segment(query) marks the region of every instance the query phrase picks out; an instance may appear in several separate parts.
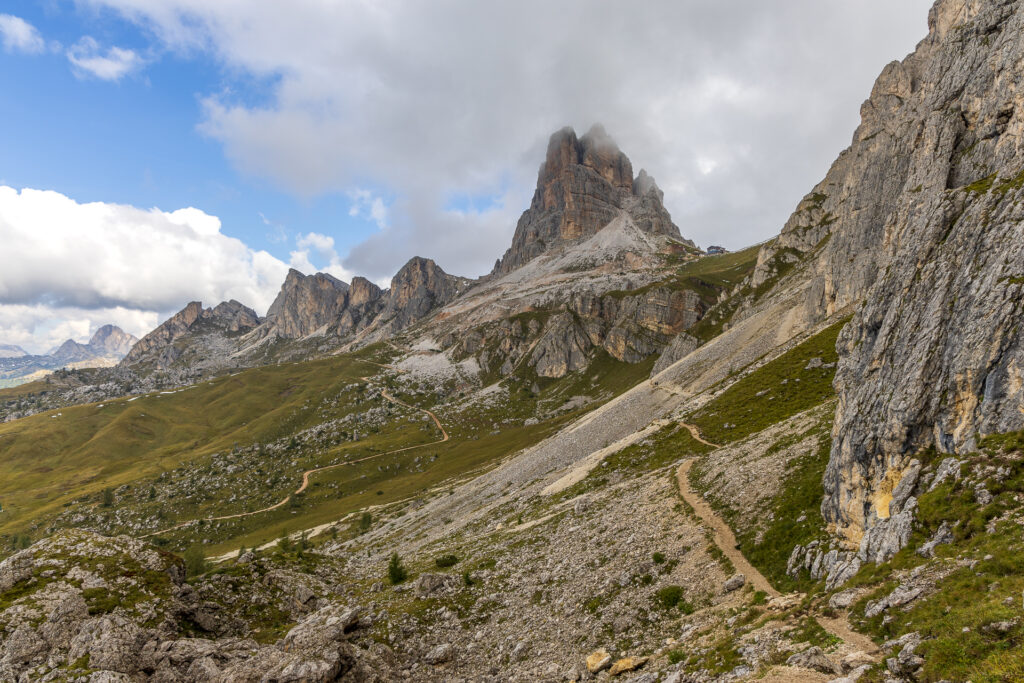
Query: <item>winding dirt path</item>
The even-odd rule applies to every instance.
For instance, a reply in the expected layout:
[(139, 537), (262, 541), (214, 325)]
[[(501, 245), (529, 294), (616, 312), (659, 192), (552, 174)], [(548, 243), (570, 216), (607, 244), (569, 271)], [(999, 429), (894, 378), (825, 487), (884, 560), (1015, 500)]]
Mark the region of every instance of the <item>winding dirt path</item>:
[[(691, 488), (688, 474), (695, 460), (691, 458), (684, 461), (677, 471), (677, 477), (680, 493), (685, 501), (692, 507), (700, 520), (712, 528), (716, 545), (755, 589), (763, 591), (772, 597), (778, 597), (782, 594), (752, 565), (738, 549), (735, 535), (729, 526), (711, 507), (705, 499)], [(817, 621), (825, 630), (846, 643), (849, 647), (876, 656), (880, 649), (868, 636), (854, 631), (845, 616), (830, 618), (816, 614)], [(720, 447), (705, 440), (695, 425), (681, 423), (695, 439), (705, 444), (716, 448)]]
[(680, 425), (686, 428), (694, 439), (704, 444), (713, 448), (720, 448), (721, 446), (708, 441), (704, 439), (696, 425), (685, 423), (680, 423)]
[(756, 590), (763, 591), (773, 598), (782, 595), (770, 583), (745, 557), (737, 548), (737, 541), (731, 528), (714, 511), (704, 498), (692, 490), (687, 476), (695, 459), (688, 459), (678, 469), (677, 476), (680, 492), (685, 501), (694, 509), (698, 517), (713, 530), (715, 542), (734, 566)]
[[(431, 442), (409, 446), (338, 463), (311, 469), (303, 472), (301, 485), (294, 492), (275, 504), (258, 510), (227, 515), (189, 520), (170, 527), (152, 532), (139, 536), (139, 538), (145, 538), (172, 531), (203, 521), (209, 522), (236, 519), (264, 513), (280, 508), (289, 502), (293, 496), (303, 493), (309, 485), (311, 476), (317, 473), (345, 466), (349, 466), (375, 459), (445, 442), (450, 439), (450, 435), (444, 428), (436, 414), (429, 410), (417, 407), (396, 398), (388, 393), (386, 389), (381, 389), (381, 396), (389, 402), (428, 414), (442, 434), (442, 438)], [(365, 381), (371, 381), (366, 377), (361, 377)]]

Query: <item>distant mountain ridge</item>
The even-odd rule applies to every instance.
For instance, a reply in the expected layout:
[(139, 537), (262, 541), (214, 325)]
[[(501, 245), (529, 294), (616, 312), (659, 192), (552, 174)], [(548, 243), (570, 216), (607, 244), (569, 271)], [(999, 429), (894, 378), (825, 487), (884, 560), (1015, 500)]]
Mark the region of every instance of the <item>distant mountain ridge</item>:
[(77, 368), (90, 367), (107, 367), (115, 365), (126, 355), (139, 339), (114, 325), (107, 324), (99, 328), (88, 342), (84, 344), (69, 339), (48, 353), (39, 355), (29, 354), (19, 347), (12, 345), (0, 345), (0, 380), (10, 384), (43, 375), (51, 371), (67, 367)]

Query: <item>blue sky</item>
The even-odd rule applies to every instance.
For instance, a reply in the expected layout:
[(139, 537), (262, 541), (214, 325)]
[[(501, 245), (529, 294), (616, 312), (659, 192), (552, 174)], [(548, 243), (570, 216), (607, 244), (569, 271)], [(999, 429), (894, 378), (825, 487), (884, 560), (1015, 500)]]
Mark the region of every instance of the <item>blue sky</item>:
[(528, 206), (549, 134), (569, 124), (581, 132), (601, 122), (634, 164), (655, 176), (680, 232), (701, 244), (739, 248), (771, 237), (849, 141), (871, 84), (888, 60), (903, 58), (926, 33), (927, 0), (824, 2), (817, 0), (657, 0), (636, 4), (610, 0), (520, 0), (516, 2), (311, 0), (7, 0), (0, 9), (0, 341), (38, 352), (112, 322), (140, 336), (193, 299), (208, 305), (233, 297), (264, 314), (289, 267), (327, 271), (346, 280), (357, 273), (383, 284), (412, 256), (432, 257), (448, 272), (470, 276), (485, 274), (507, 248), (520, 213)]
[[(317, 232), (334, 235), (341, 248), (362, 240), (378, 227), (369, 217), (349, 216), (352, 200), (341, 190), (307, 197), (283, 191), (267, 180), (247, 175), (232, 167), (218, 141), (199, 131), (202, 96), (228, 90), (235, 98), (256, 103), (266, 95), (267, 81), (228, 71), (204, 54), (180, 55), (163, 52), (146, 37), (145, 32), (112, 10), (80, 8), (70, 3), (15, 2), (5, 10), (35, 26), (46, 41), (61, 43), (42, 54), (0, 53), (0, 126), (7, 132), (0, 155), (0, 184), (56, 190), (81, 202), (99, 201), (169, 209), (194, 206), (221, 218), (225, 234), (238, 237), (256, 249), (264, 249), (287, 261), (297, 233)], [(74, 74), (64, 51), (85, 36), (92, 36), (102, 45), (116, 45), (148, 56), (146, 66), (115, 81)]]

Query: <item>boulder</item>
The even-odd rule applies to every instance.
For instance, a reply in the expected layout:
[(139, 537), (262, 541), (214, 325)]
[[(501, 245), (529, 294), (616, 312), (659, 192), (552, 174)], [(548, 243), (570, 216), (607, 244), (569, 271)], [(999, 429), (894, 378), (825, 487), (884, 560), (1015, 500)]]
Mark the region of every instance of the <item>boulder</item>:
[(612, 662), (612, 658), (609, 652), (604, 648), (600, 648), (592, 653), (586, 658), (585, 662), (587, 669), (591, 674), (595, 674), (611, 666)]
[(813, 646), (803, 651), (795, 654), (787, 658), (787, 665), (797, 667), (814, 670), (822, 673), (833, 674), (842, 674), (841, 668), (831, 661), (818, 646)]

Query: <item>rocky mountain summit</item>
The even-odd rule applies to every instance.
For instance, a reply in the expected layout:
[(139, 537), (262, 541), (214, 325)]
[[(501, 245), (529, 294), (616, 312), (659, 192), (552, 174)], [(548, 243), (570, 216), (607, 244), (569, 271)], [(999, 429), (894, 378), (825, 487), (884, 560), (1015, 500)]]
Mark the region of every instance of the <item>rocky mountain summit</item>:
[[(644, 170), (634, 179), (631, 163), (599, 125), (580, 138), (568, 127), (552, 135), (533, 202), (521, 217), (511, 248), (492, 275), (476, 280), (449, 275), (430, 259), (415, 256), (398, 271), (385, 291), (360, 276), (347, 284), (326, 273), (305, 275), (292, 268), (264, 319), (249, 314), (240, 328), (227, 328), (191, 304), (148, 336), (122, 364), (125, 368), (164, 371), (189, 366), (189, 372), (221, 370), (363, 346), (419, 326), (419, 334), (440, 340), (447, 351), (461, 359), (473, 354), (482, 367), (510, 372), (529, 353), (529, 366), (543, 377), (560, 377), (588, 366), (598, 350), (634, 364), (662, 350), (678, 333), (699, 321), (720, 290), (710, 292), (708, 283), (670, 281), (676, 264), (701, 254), (691, 241), (682, 238), (663, 205), (661, 191)], [(523, 311), (537, 314), (537, 319), (521, 331), (511, 319)], [(189, 332), (199, 319), (209, 321), (201, 336)], [(202, 353), (187, 351), (202, 336)], [(541, 317), (552, 320), (543, 330), (537, 326)], [(627, 292), (643, 289), (635, 298)]]
[(325, 273), (317, 273), (307, 276), (292, 268), (288, 273), (279, 293), (268, 310), (264, 322), (255, 332), (255, 337), (260, 338), (271, 335), (286, 339), (302, 338), (319, 331), (337, 318), (346, 305), (349, 285)]
[(681, 239), (679, 232), (662, 204), (663, 194), (653, 179), (643, 169), (634, 179), (631, 162), (600, 125), (596, 125), (579, 139), (572, 128), (565, 128), (551, 135), (545, 161), (540, 168), (536, 190), (531, 205), (518, 222), (511, 247), (495, 266), (494, 274), (509, 273), (552, 248), (591, 237), (622, 213), (628, 214), (636, 226), (647, 233)]

